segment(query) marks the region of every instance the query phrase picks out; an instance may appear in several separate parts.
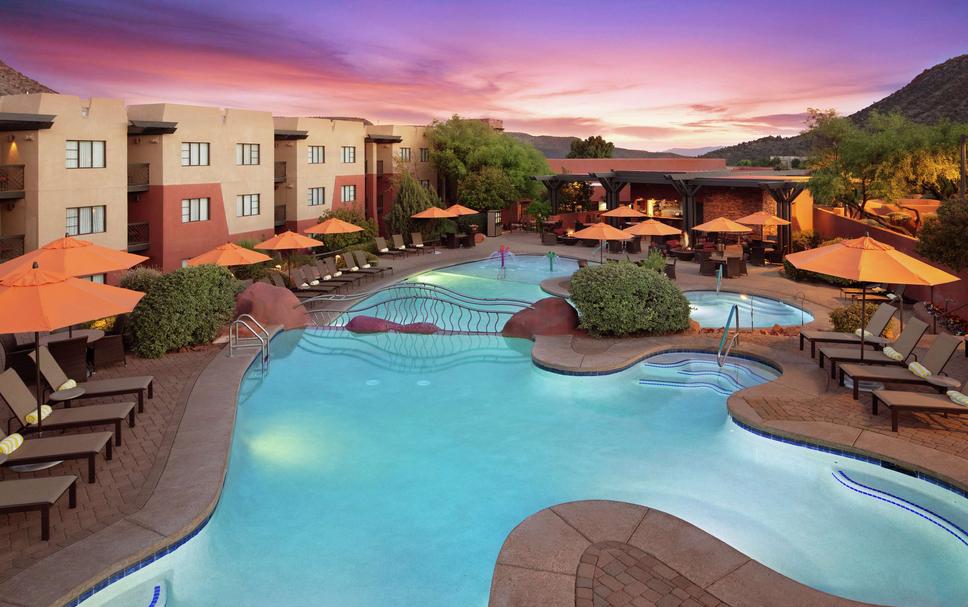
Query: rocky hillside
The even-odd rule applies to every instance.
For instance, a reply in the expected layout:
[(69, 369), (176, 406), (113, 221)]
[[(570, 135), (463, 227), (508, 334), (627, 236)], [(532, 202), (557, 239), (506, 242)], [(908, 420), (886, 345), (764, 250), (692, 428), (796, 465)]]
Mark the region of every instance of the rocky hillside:
[[(890, 113), (899, 113), (917, 122), (933, 123), (943, 119), (959, 122), (968, 122), (968, 53), (948, 60), (924, 71), (905, 86), (887, 97), (849, 116), (859, 123), (864, 122), (871, 112)], [(721, 148), (703, 155), (703, 157), (725, 158), (728, 164), (734, 164), (745, 159), (767, 158), (771, 156), (803, 156), (809, 154), (809, 143), (805, 137), (799, 135), (791, 137), (772, 136)]]
[(4, 63), (0, 60), (0, 95), (10, 95), (28, 93), (36, 93), (45, 92), (52, 93), (57, 92), (28, 77)]
[[(529, 143), (539, 150), (547, 158), (565, 158), (569, 154), (571, 143), (578, 137), (554, 136), (541, 135), (537, 136), (521, 132), (506, 132), (506, 134), (525, 143)], [(655, 152), (615, 147), (613, 154), (613, 158), (646, 158), (669, 157), (676, 157), (680, 155), (667, 152)]]

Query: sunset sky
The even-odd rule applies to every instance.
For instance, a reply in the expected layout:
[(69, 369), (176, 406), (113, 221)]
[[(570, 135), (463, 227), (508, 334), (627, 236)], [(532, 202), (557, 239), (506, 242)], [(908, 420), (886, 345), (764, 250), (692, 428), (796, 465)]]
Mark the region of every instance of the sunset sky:
[(503, 2), (266, 0), (119, 2), (111, 0), (0, 0), (0, 60), (63, 93), (124, 98), (130, 103), (165, 101), (263, 109), (284, 115), (364, 116), (375, 122), (425, 123), (454, 114), (502, 118), (507, 129), (554, 135), (602, 135), (620, 145), (650, 150), (728, 144), (771, 134), (799, 133), (807, 107), (834, 108), (848, 114), (894, 91), (926, 68), (965, 51), (968, 2), (931, 0), (814, 1), (808, 2), (649, 1), (541, 2), (522, 0)]

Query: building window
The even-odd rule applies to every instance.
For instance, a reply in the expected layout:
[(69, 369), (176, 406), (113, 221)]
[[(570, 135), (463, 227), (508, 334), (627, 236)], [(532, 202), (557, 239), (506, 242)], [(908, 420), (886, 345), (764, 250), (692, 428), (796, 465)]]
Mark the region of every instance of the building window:
[(325, 163), (325, 146), (308, 146), (308, 164), (320, 164)]
[(181, 147), (181, 166), (207, 166), (210, 164), (209, 157), (209, 148), (210, 144), (206, 142), (182, 142)]
[(325, 201), (325, 187), (314, 187), (308, 189), (308, 206), (316, 206), (323, 205)]
[(209, 220), (210, 200), (209, 198), (182, 199), (182, 223), (198, 222)]
[(237, 196), (237, 217), (260, 215), (260, 194), (246, 194)]
[(356, 199), (356, 185), (342, 185), (341, 188), (341, 202), (354, 202)]
[(88, 168), (105, 168), (105, 141), (67, 140), (66, 145), (65, 167), (69, 169)]
[(428, 190), (430, 189), (430, 181), (428, 180), (420, 180), (419, 182), (422, 187)]
[(106, 206), (98, 206), (67, 208), (66, 215), (66, 232), (68, 236), (73, 236), (96, 233), (102, 233), (106, 231), (105, 222), (105, 218)]
[(101, 274), (97, 274), (79, 277), (79, 278), (83, 280), (87, 280), (94, 283), (101, 284), (106, 284), (106, 275), (102, 273)]
[(410, 162), (412, 158), (411, 152), (411, 148), (407, 147), (400, 147), (399, 150), (399, 157), (402, 162)]
[(244, 143), (236, 144), (236, 165), (260, 165), (260, 144)]
[(420, 162), (429, 162), (430, 158), (430, 152), (429, 148), (420, 148)]
[(343, 163), (356, 163), (356, 146), (343, 146), (341, 149), (341, 159)]

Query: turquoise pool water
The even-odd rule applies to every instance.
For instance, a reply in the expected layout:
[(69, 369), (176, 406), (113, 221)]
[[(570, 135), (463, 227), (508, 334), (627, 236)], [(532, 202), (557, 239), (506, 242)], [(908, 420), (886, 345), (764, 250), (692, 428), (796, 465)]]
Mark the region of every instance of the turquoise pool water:
[(729, 292), (701, 291), (686, 291), (685, 294), (691, 305), (691, 318), (696, 321), (703, 327), (720, 328), (726, 323), (731, 309), (735, 304), (738, 308), (741, 328), (760, 327), (771, 327), (775, 325), (788, 326), (806, 324), (813, 321), (814, 317), (807, 311), (775, 299), (759, 296)]
[(726, 393), (775, 377), (772, 367), (735, 358), (722, 370), (708, 355), (666, 353), (609, 376), (579, 377), (550, 373), (532, 365), (529, 342), (492, 336), (353, 335), (339, 329), (281, 333), (272, 343), (274, 361), (265, 379), (254, 369), (243, 383), (228, 473), (222, 498), (209, 524), (186, 545), (99, 593), (83, 605), (147, 605), (160, 584), (170, 606), (259, 605), (382, 606), (386, 605), (485, 606), (495, 559), (507, 534), (528, 515), (559, 502), (592, 498), (622, 500), (656, 507), (688, 520), (771, 567), (811, 586), (869, 602), (918, 607), (968, 605), (968, 512), (965, 499), (936, 486), (879, 467), (765, 439), (736, 426), (726, 415)]

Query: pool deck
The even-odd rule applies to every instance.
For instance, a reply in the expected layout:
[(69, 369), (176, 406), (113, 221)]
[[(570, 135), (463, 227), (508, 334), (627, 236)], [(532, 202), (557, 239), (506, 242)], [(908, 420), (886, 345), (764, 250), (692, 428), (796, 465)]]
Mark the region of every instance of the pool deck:
[[(78, 483), (78, 509), (68, 511), (65, 499), (51, 510), (51, 541), (39, 542), (39, 517), (36, 513), (0, 515), (0, 607), (62, 605), (107, 576), (184, 537), (208, 518), (217, 503), (227, 463), (239, 384), (252, 356), (229, 358), (215, 347), (146, 361), (129, 355), (129, 366), (100, 372), (106, 377), (152, 373), (157, 379), (156, 393), (134, 429), (125, 428), (125, 442), (111, 462), (98, 461), (98, 483)], [(933, 416), (905, 416), (899, 433), (891, 433), (887, 415), (871, 416), (868, 396), (853, 402), (848, 391), (831, 385), (806, 354), (798, 352), (795, 338), (758, 335), (743, 336), (740, 350), (778, 363), (785, 372), (779, 380), (734, 394), (727, 403), (731, 414), (749, 425), (776, 434), (871, 455), (909, 468), (926, 471), (968, 489), (968, 419)], [(495, 569), (492, 605), (689, 605), (774, 605), (757, 589), (788, 588), (793, 582), (748, 559), (717, 586), (689, 568), (690, 550), (721, 552), (720, 542), (698, 530), (676, 544), (684, 553), (663, 552), (657, 543), (640, 544), (616, 526), (626, 512), (643, 512), (639, 522), (675, 518), (640, 506), (622, 505), (591, 509), (598, 514), (573, 525), (590, 541), (576, 557), (572, 575), (572, 595), (555, 594), (556, 601), (543, 600), (534, 574), (506, 575), (523, 549), (513, 551)], [(633, 364), (651, 352), (678, 348), (715, 350), (719, 338), (707, 334), (626, 340), (579, 337), (538, 337), (533, 349), (534, 360), (543, 366), (573, 373), (604, 373)], [(751, 268), (749, 277), (723, 281), (724, 288), (792, 300), (798, 292), (819, 326), (824, 326), (828, 310), (840, 304), (836, 288), (788, 282), (774, 267)], [(683, 597), (672, 588), (653, 603), (644, 592), (624, 603), (595, 601), (595, 591), (618, 566), (608, 560), (653, 565), (655, 587), (661, 579), (692, 583), (708, 593)], [(488, 240), (479, 247), (392, 260), (396, 276), (369, 285), (374, 290), (418, 271), (483, 258), (505, 243), (518, 253), (544, 254), (552, 248), (541, 245), (535, 233), (519, 233)], [(698, 264), (678, 263), (678, 283), (684, 290), (713, 288), (716, 279), (698, 275)], [(514, 546), (534, 545), (556, 554), (555, 539), (520, 531), (542, 529), (527, 522), (513, 532)], [(598, 260), (592, 248), (557, 246), (558, 255)], [(968, 376), (968, 360), (958, 351), (948, 372), (957, 377)], [(797, 605), (850, 604), (806, 588), (815, 598)], [(80, 466), (67, 462), (53, 469), (51, 474), (74, 473), (87, 480)], [(590, 563), (593, 556), (603, 565), (590, 575), (576, 563)], [(592, 603), (579, 602), (589, 598), (577, 580), (591, 580)], [(619, 530), (615, 534), (595, 535), (596, 524)], [(625, 576), (623, 590), (639, 590)], [(569, 507), (557, 506), (546, 512), (569, 512)], [(495, 603), (500, 596), (518, 597), (510, 602)], [(16, 474), (4, 469), (0, 478), (16, 478)], [(692, 585), (679, 590), (698, 592)], [(668, 569), (656, 568), (652, 558)]]

